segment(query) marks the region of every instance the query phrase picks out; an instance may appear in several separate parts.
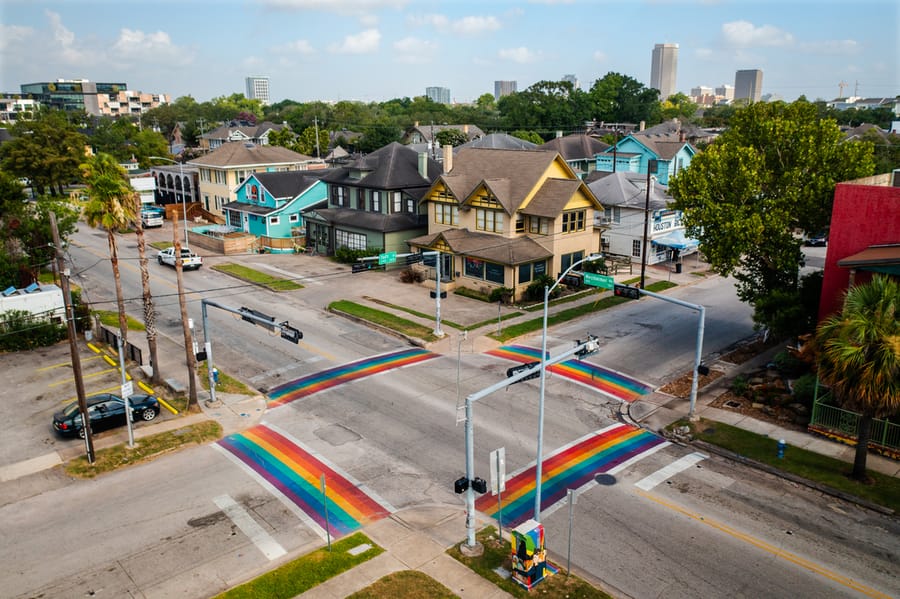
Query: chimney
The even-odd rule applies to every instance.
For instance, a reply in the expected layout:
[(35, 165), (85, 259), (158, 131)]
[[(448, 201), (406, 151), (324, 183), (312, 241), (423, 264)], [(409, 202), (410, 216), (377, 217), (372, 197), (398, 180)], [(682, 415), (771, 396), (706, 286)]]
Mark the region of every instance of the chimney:
[(463, 127), (463, 132), (468, 138), (469, 130), (469, 126), (468, 124), (464, 124)]
[(428, 179), (428, 154), (424, 152), (418, 154), (418, 172), (424, 179)]
[(561, 138), (563, 137), (563, 133), (561, 130), (557, 130), (555, 136), (557, 138)]
[(443, 174), (448, 174), (452, 169), (453, 151), (453, 147), (449, 144), (444, 146), (443, 147)]
[(639, 131), (644, 131), (646, 126), (646, 125), (645, 121), (640, 121), (639, 126)]
[(414, 127), (417, 128), (419, 127), (419, 121), (415, 121), (414, 123)]
[(686, 142), (686, 134), (685, 132), (682, 128), (679, 132), (679, 141), (682, 143)]

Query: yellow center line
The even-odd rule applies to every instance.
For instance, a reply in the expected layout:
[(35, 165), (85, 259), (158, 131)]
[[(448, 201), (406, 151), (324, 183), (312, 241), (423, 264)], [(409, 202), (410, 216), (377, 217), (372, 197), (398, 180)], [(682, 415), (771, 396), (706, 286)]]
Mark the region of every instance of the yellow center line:
[(739, 531), (725, 524), (720, 523), (690, 511), (685, 508), (643, 491), (636, 489), (636, 493), (641, 496), (681, 514), (689, 518), (707, 525), (733, 537), (748, 543), (771, 554), (861, 593), (870, 597), (881, 599), (891, 599), (890, 596), (857, 582), (850, 578), (837, 573), (823, 566), (777, 547), (767, 542)]

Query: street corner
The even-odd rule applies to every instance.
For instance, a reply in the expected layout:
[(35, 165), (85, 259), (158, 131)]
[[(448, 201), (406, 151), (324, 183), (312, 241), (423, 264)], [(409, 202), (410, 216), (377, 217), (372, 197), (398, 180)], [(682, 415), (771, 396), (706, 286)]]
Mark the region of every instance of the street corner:
[(251, 396), (238, 394), (217, 393), (215, 401), (211, 401), (208, 395), (200, 399), (199, 403), (204, 414), (220, 423), (222, 427), (224, 436), (244, 430), (257, 424), (261, 421), (267, 410), (267, 398), (260, 394)]

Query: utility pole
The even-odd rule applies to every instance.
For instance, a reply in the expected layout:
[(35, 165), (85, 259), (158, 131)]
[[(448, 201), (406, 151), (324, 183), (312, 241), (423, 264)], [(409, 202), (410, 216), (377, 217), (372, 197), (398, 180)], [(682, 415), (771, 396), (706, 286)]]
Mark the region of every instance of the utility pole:
[(87, 407), (80, 357), (76, 341), (75, 314), (71, 299), (69, 282), (64, 263), (55, 213), (50, 211), (49, 215), (53, 239), (55, 255), (63, 294), (70, 351), (79, 409), (82, 417), (86, 454), (89, 463), (93, 464), (95, 460), (90, 420)]
[(319, 135), (319, 131), (317, 121), (317, 116), (314, 116), (315, 133), (316, 145), (316, 158), (320, 158), (321, 154), (320, 152)]
[(175, 264), (176, 276), (186, 356), (186, 364), (188, 371), (188, 385), (189, 393), (184, 412), (187, 412), (191, 404), (197, 402), (197, 389), (195, 371), (195, 356), (193, 352), (193, 344), (192, 333), (188, 324), (188, 317), (183, 279), (183, 263), (181, 255), (181, 246), (178, 228), (178, 217), (177, 212), (173, 212), (173, 241), (175, 256)]
[(649, 231), (649, 209), (652, 181), (652, 175), (656, 174), (658, 168), (658, 164), (656, 160), (648, 160), (647, 171), (645, 210), (644, 218), (643, 239), (641, 257), (641, 265), (640, 286), (641, 290), (645, 288), (645, 274), (647, 262), (648, 243)]

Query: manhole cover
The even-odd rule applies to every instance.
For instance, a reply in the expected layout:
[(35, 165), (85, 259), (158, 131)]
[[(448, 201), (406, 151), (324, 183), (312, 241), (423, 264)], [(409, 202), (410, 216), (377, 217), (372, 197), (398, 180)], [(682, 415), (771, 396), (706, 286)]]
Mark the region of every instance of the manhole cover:
[(595, 476), (595, 481), (599, 484), (605, 486), (610, 486), (616, 484), (617, 480), (616, 480), (615, 476), (608, 474), (599, 474)]
[(740, 408), (741, 404), (738, 402), (731, 400), (727, 401), (723, 404), (727, 407), (732, 408)]

